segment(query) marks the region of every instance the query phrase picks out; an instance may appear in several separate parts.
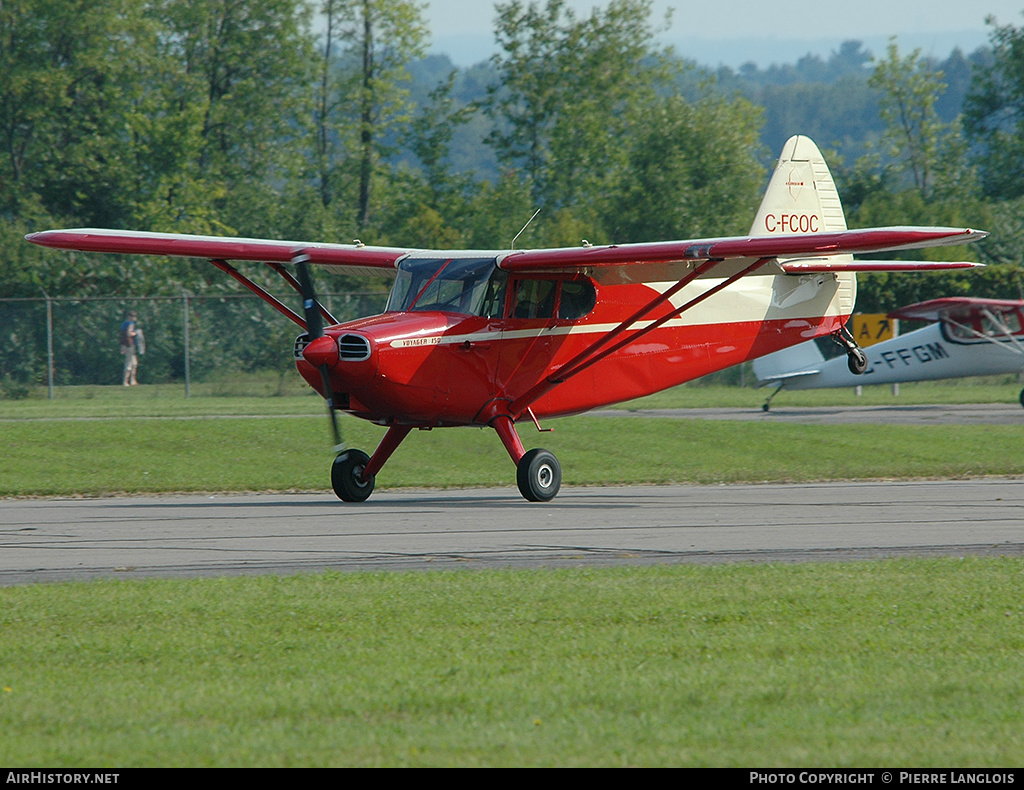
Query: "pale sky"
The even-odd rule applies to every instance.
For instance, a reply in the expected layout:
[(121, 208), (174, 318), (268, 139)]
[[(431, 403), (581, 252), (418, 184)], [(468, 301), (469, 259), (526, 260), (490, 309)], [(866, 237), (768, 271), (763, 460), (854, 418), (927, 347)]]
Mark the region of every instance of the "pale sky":
[[(902, 51), (921, 47), (923, 54), (944, 57), (957, 45), (967, 53), (988, 42), (990, 28), (985, 25), (986, 16), (994, 15), (999, 23), (1024, 27), (1024, 0), (855, 0), (818, 2), (789, 0), (653, 0), (654, 18), (660, 20), (668, 9), (673, 9), (672, 27), (659, 39), (674, 46), (680, 54), (712, 67), (723, 63), (734, 67), (751, 60), (764, 67), (773, 63), (793, 63), (810, 50), (825, 57), (844, 40), (857, 39), (880, 55), (889, 37), (895, 35)], [(486, 59), (493, 50), (494, 3), (487, 0), (427, 0), (426, 15), (431, 27), (434, 51), (447, 53), (457, 65), (464, 66)], [(581, 16), (607, 3), (593, 0), (568, 0)]]

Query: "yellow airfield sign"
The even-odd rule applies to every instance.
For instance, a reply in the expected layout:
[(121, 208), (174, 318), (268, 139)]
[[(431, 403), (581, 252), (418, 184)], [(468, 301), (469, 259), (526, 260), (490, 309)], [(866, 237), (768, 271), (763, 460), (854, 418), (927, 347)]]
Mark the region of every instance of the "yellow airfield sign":
[(892, 338), (899, 335), (899, 319), (891, 319), (885, 314), (854, 314), (849, 320), (849, 328), (858, 345), (862, 347), (867, 347)]

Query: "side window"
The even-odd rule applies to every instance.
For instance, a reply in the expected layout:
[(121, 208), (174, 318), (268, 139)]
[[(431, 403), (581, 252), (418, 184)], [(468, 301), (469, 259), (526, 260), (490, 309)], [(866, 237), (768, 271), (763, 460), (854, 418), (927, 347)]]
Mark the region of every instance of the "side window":
[(558, 318), (572, 320), (580, 318), (589, 313), (594, 307), (596, 303), (596, 291), (593, 283), (589, 280), (562, 281), (561, 288), (561, 293), (559, 301)]
[(482, 303), (480, 308), (479, 315), (489, 318), (501, 318), (504, 307), (508, 273), (496, 268), (488, 281)]
[(554, 280), (530, 280), (521, 280), (517, 285), (512, 317), (516, 318), (545, 319), (554, 317), (554, 308), (558, 282)]
[(590, 312), (596, 304), (596, 289), (590, 279), (570, 280), (542, 279), (524, 279), (516, 282), (511, 314), (512, 318), (574, 320), (582, 317)]

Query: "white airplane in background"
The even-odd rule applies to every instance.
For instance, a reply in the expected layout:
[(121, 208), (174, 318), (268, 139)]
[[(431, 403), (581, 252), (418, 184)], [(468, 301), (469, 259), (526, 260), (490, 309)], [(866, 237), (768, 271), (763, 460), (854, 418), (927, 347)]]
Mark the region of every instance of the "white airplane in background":
[[(950, 297), (913, 304), (889, 313), (889, 318), (932, 322), (929, 326), (865, 348), (868, 361), (867, 369), (859, 375), (852, 372), (844, 351), (827, 337), (816, 339), (753, 360), (753, 370), (761, 387), (773, 383), (776, 387), (763, 405), (764, 412), (769, 410), (771, 399), (782, 389), (792, 390), (848, 387), (1020, 372), (1024, 365), (1024, 301)], [(1023, 389), (1019, 399), (1024, 407)]]

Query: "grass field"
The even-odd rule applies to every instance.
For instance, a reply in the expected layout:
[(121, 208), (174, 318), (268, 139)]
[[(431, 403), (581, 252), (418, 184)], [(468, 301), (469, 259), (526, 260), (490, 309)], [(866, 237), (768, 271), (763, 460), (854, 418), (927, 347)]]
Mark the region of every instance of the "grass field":
[(30, 586), (0, 589), (0, 764), (11, 766), (816, 766), (1019, 766), (1024, 760), (1024, 608), (1020, 597), (1024, 564), (1015, 558), (788, 565), (752, 565), (555, 571), (341, 574)]
[[(277, 397), (202, 396), (185, 399), (176, 387), (107, 388), (60, 390), (58, 398), (0, 402), (0, 496), (264, 490), (307, 491), (329, 489), (330, 444), (323, 404), (315, 395), (300, 394)], [(537, 434), (528, 424), (520, 429), (526, 446), (542, 445), (560, 457), (565, 485), (691, 482), (700, 483), (951, 477), (1024, 474), (1024, 418), (1019, 426), (901, 426), (819, 425), (582, 417), (550, 421), (553, 433)], [(412, 433), (378, 477), (379, 488), (514, 485), (514, 469), (492, 430), (467, 428)], [(980, 385), (947, 384), (904, 387), (898, 402), (950, 402), (991, 398), (1013, 402), (1018, 384), (1009, 377)], [(759, 409), (760, 391), (725, 387), (683, 387), (628, 404), (622, 408), (722, 405), (744, 398), (746, 407)], [(343, 431), (348, 445), (371, 451), (384, 431), (363, 421), (343, 417)], [(843, 392), (792, 393), (818, 405), (856, 396)], [(878, 388), (869, 399), (894, 399), (889, 388)]]
[[(28, 398), (17, 400), (0, 400), (0, 419), (48, 418), (58, 416), (94, 417), (113, 416), (165, 416), (235, 414), (277, 415), (299, 413), (321, 414), (322, 402), (296, 375), (279, 380), (277, 376), (236, 374), (227, 380), (192, 385), (190, 398), (185, 398), (183, 384), (145, 385), (134, 388), (107, 386), (57, 387), (52, 400), (48, 400), (46, 388), (36, 388)], [(858, 396), (852, 388), (783, 392), (773, 401), (778, 407), (797, 406), (909, 405), (955, 403), (1017, 403), (1023, 385), (1016, 375), (1002, 375), (900, 385), (897, 395), (889, 385), (866, 386)], [(740, 387), (691, 383), (613, 407), (617, 409), (730, 407), (759, 409), (772, 388)]]
[[(997, 558), (564, 570), (373, 573), (74, 583), (0, 588), (0, 765), (43, 767), (226, 766), (744, 766), (1011, 767), (1024, 763), (1024, 603), (1024, 560)], [(57, 400), (0, 401), (0, 496), (182, 490), (325, 489), (329, 456), (323, 404), (312, 396), (184, 398), (172, 388), (65, 390)], [(1024, 426), (887, 426), (805, 426), (582, 417), (555, 422), (556, 431), (538, 439), (561, 457), (568, 484), (1024, 474)], [(491, 431), (466, 429), (414, 433), (383, 472), (378, 485), (514, 485), (513, 467)], [(684, 387), (658, 396), (667, 405), (738, 405), (758, 408), (763, 392)], [(346, 419), (348, 439), (371, 448), (380, 429)], [(920, 396), (948, 403), (952, 394), (932, 384)], [(1020, 385), (1007, 380), (999, 399), (1014, 403)]]

